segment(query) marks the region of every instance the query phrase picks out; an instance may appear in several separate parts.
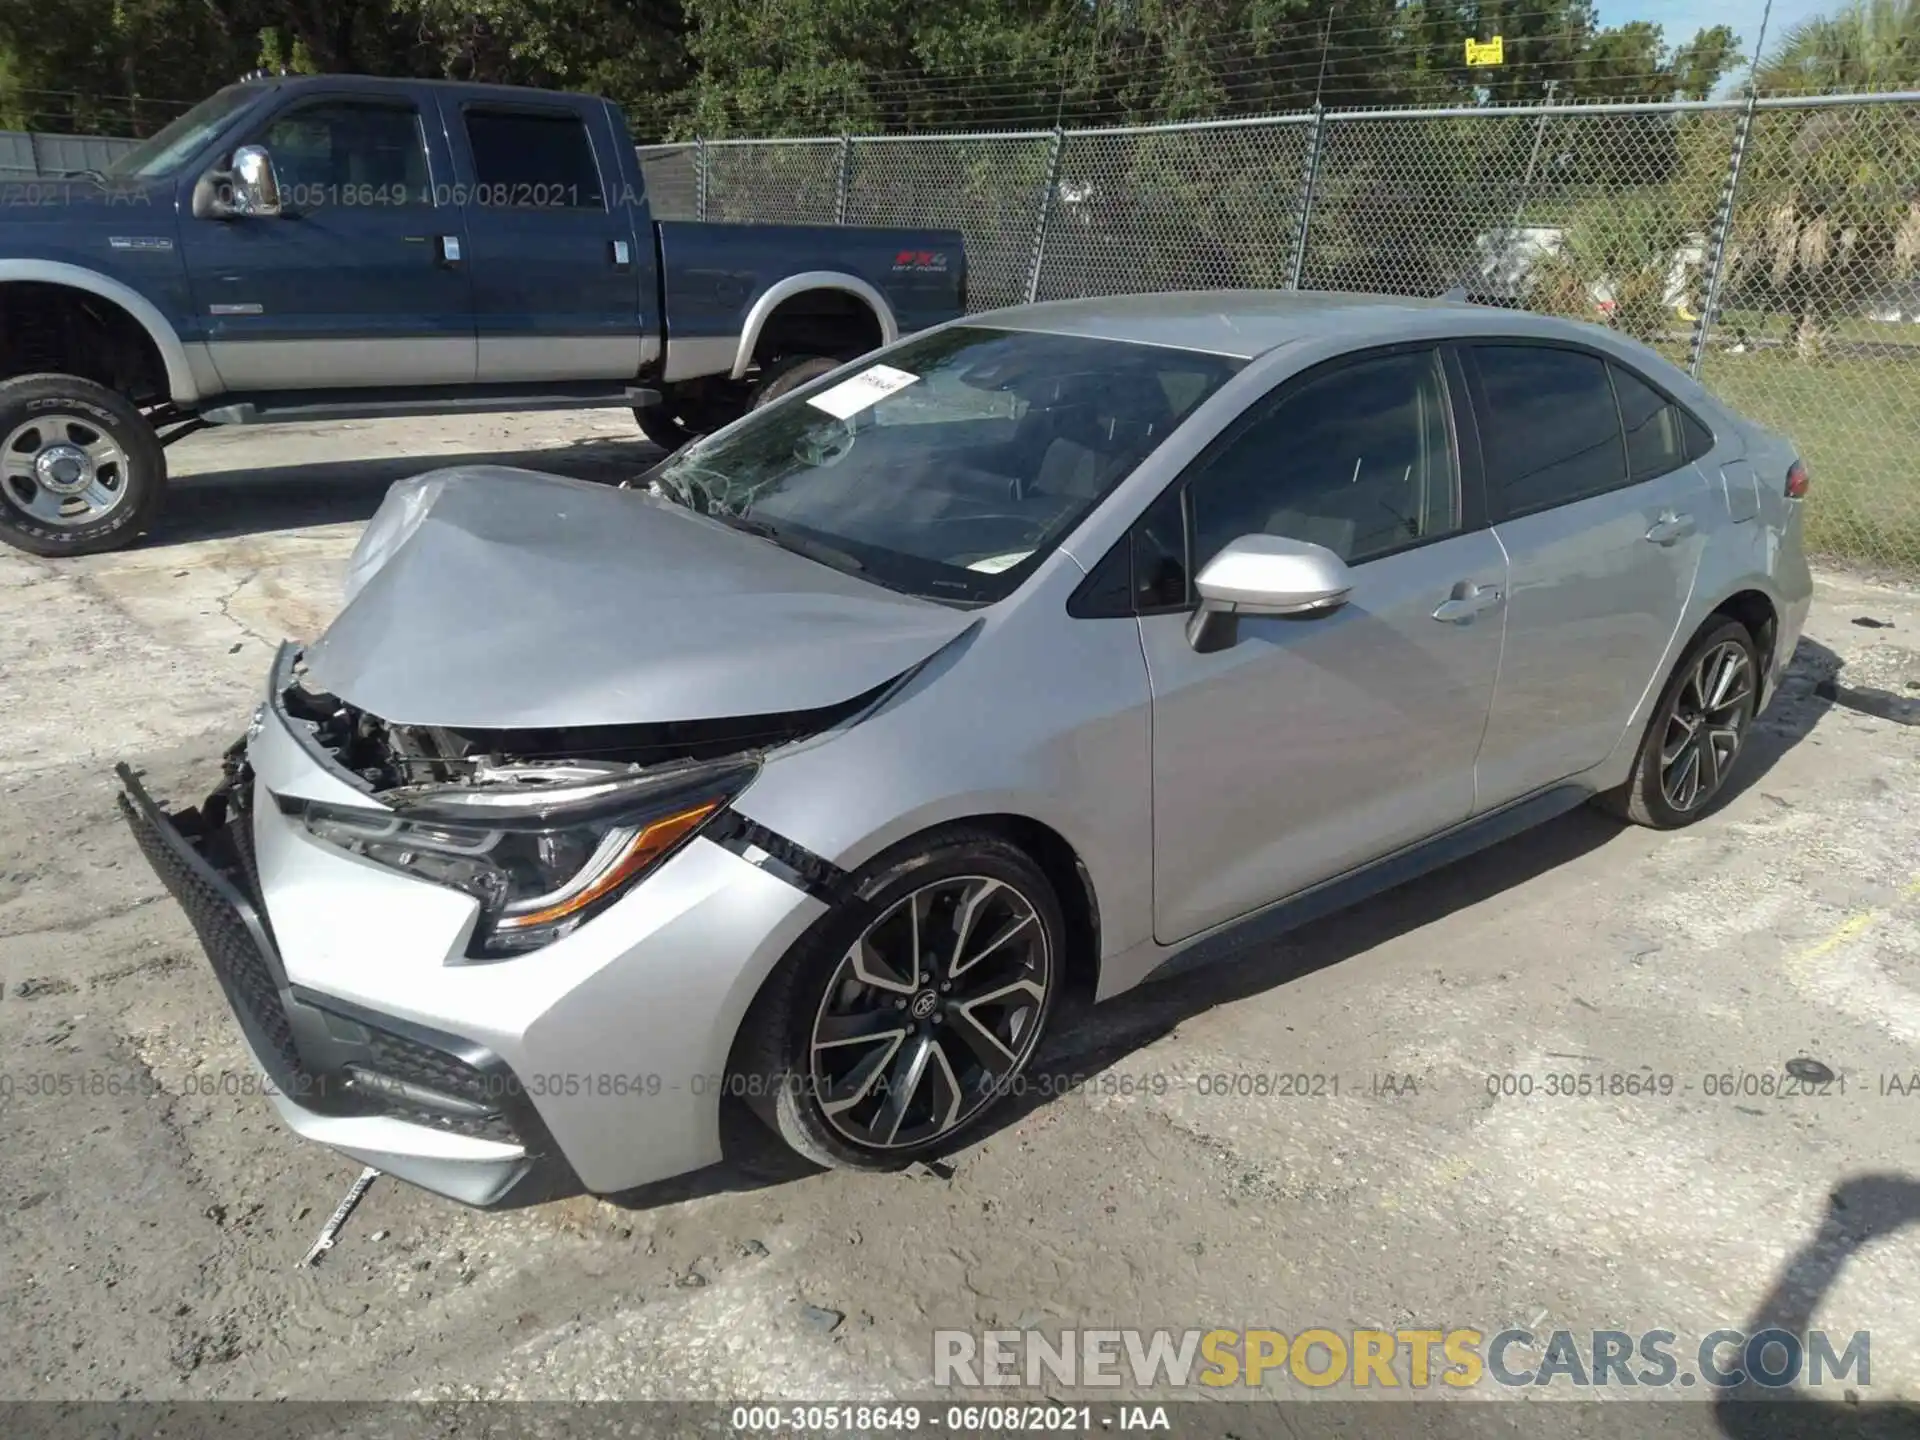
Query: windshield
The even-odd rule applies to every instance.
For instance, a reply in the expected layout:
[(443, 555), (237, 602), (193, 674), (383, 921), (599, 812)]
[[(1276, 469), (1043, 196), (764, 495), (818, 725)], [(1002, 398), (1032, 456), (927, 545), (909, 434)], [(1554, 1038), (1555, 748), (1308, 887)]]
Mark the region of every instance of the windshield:
[(185, 112), (146, 140), (115, 158), (103, 173), (108, 178), (149, 178), (163, 175), (180, 166), (217, 133), (236, 112), (253, 101), (259, 93), (258, 87), (238, 85), (222, 89)]
[(691, 446), (652, 474), (651, 490), (885, 586), (952, 603), (986, 603), (1010, 593), (1054, 546), (1189, 413), (1242, 366), (1227, 357), (1107, 340), (961, 325), (915, 339), (841, 378), (818, 382), (750, 416), (731, 431)]

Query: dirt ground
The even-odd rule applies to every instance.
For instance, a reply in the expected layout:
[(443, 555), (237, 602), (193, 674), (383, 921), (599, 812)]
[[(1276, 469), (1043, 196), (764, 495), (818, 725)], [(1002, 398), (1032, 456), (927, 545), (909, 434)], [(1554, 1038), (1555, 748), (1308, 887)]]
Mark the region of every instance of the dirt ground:
[[(273, 646), (326, 623), (345, 556), (388, 482), (446, 459), (486, 457), (613, 480), (655, 458), (622, 412), (210, 433), (180, 445), (170, 512), (139, 550), (58, 564), (0, 552), (0, 1277), (0, 1398), (855, 1398), (930, 1394), (934, 1328), (1137, 1327), (1668, 1329), (1689, 1337), (1776, 1320), (1872, 1334), (1871, 1398), (1920, 1399), (1920, 1083), (1920, 871), (1920, 596), (1828, 573), (1783, 695), (1759, 727), (1731, 804), (1695, 829), (1661, 836), (1583, 812), (1229, 963), (1162, 982), (1096, 1011), (1041, 1062), (1096, 1081), (1022, 1113), (938, 1171), (911, 1178), (809, 1173), (773, 1181), (730, 1167), (645, 1195), (485, 1215), (381, 1179), (320, 1267), (296, 1265), (358, 1167), (283, 1132), (258, 1096), (232, 1093), (248, 1073), (233, 1024), (183, 916), (163, 895), (113, 810), (112, 762), (130, 759), (163, 797), (194, 799), (259, 695)], [(1672, 1075), (1666, 1095), (1549, 1096), (1548, 1075)], [(1816, 1094), (1747, 1094), (1804, 1057), (1838, 1077)], [(1338, 1092), (1281, 1099), (1261, 1076), (1338, 1076)]]

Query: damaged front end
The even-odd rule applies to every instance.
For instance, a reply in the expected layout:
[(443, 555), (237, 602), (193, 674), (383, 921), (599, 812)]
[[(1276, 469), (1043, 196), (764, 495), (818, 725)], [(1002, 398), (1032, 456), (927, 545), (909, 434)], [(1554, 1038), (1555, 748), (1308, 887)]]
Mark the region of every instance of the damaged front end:
[(288, 976), (263, 901), (252, 839), (252, 778), (242, 741), (227, 751), (223, 782), (200, 806), (169, 812), (156, 803), (130, 766), (119, 764), (119, 807), (146, 859), (190, 920), (278, 1111), (298, 1130), (313, 1124), (400, 1121), (434, 1130), (475, 1148), (483, 1163), (470, 1176), (381, 1162), (465, 1203), (486, 1206), (531, 1203), (575, 1193), (581, 1188), (524, 1087), (504, 1060), (481, 1044), (294, 984)]
[(389, 723), (311, 685), (294, 649), (286, 647), (276, 668), (271, 704), (316, 762), (375, 801), (366, 807), (276, 796), (283, 811), (298, 815), (311, 837), (369, 861), (470, 895), (480, 904), (466, 958), (485, 961), (534, 950), (566, 935), (611, 903), (695, 836), (739, 823), (727, 806), (754, 779), (766, 752), (823, 733), (857, 717), (889, 686), (822, 709), (701, 721), (541, 729), (489, 730)]

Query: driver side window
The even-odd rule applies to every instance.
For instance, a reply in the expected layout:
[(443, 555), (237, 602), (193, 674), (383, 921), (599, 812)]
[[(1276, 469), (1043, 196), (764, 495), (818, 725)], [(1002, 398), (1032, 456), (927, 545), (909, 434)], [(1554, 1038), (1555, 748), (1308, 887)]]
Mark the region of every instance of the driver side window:
[(1459, 476), (1450, 434), (1447, 387), (1438, 350), (1425, 349), (1360, 359), (1289, 386), (1278, 401), (1200, 465), (1188, 485), (1191, 509), (1191, 563), (1195, 574), (1226, 544), (1244, 534), (1265, 533), (1318, 543), (1353, 565), (1454, 532), (1460, 527)]
[(287, 203), (303, 210), (333, 205), (430, 204), (427, 157), (417, 111), (410, 105), (348, 100), (329, 100), (297, 107), (275, 117), (260, 138), (270, 152)]

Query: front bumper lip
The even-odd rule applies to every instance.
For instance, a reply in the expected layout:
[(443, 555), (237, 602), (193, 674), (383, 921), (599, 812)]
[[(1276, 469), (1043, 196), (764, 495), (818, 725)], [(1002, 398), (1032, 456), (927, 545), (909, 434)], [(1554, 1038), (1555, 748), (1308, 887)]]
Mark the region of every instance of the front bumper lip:
[(228, 823), (233, 790), (223, 787), (203, 807), (171, 816), (155, 803), (124, 762), (115, 768), (122, 785), (119, 806), (151, 866), (192, 922), (255, 1062), (270, 1081), (274, 1107), (288, 1127), (396, 1176), (473, 1205), (492, 1206), (532, 1203), (582, 1189), (511, 1068), (484, 1046), (291, 983), (258, 905), (244, 808)]

